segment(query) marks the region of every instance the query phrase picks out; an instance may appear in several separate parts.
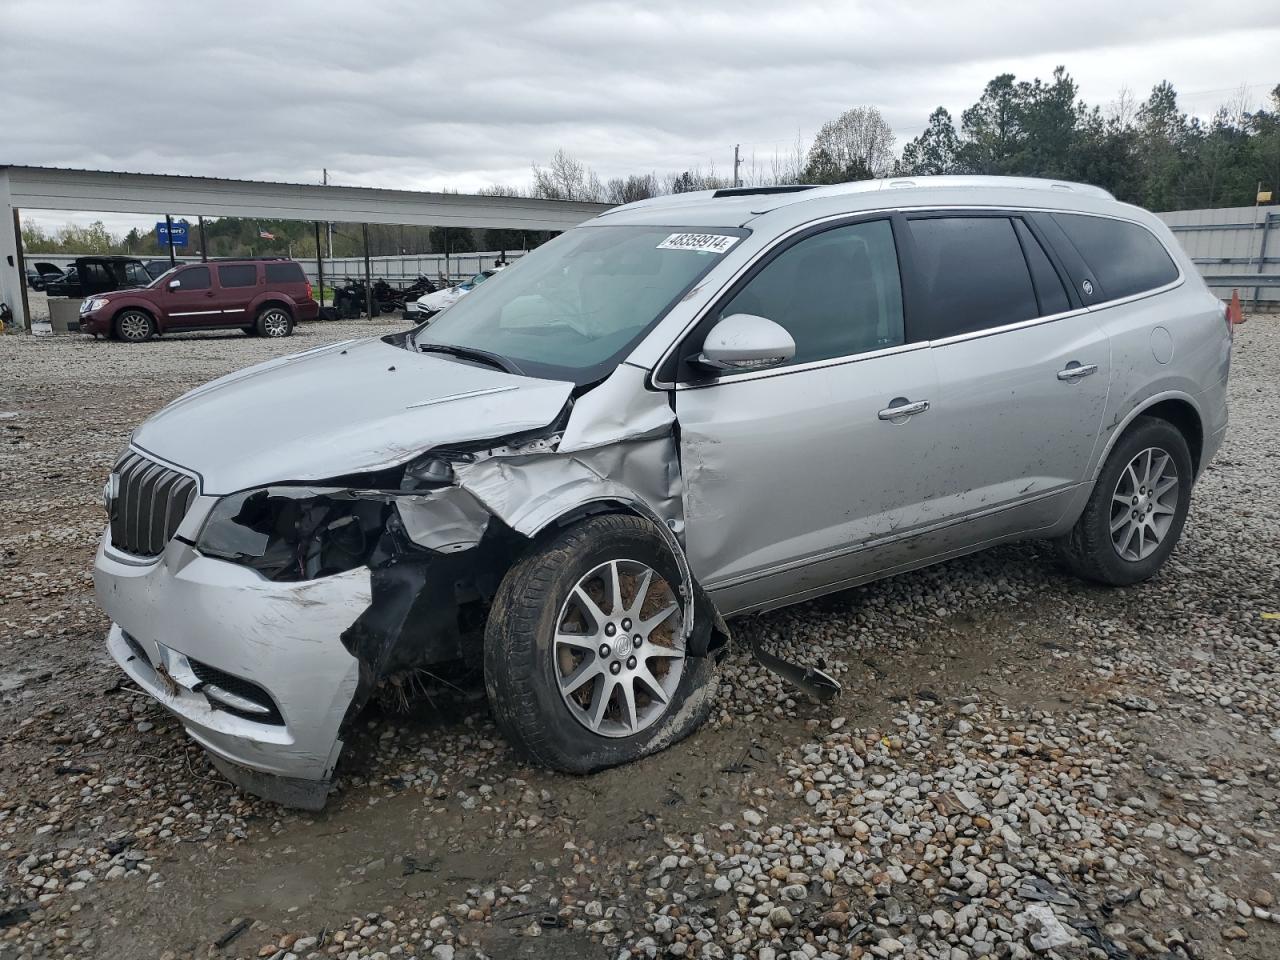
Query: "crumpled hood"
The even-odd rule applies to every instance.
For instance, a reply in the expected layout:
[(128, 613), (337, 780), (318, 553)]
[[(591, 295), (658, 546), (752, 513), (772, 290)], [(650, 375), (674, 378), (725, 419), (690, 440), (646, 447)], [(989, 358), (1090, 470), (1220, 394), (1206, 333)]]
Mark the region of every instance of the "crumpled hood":
[(373, 339), (339, 343), (271, 361), (230, 374), (191, 391), (149, 419), (136, 430), (131, 442), (151, 454), (200, 474), (202, 493), (219, 495), (274, 482), (320, 479), (395, 466), (436, 445), (494, 438), (549, 425), (561, 411), (573, 388), (571, 383), (518, 376), (437, 355), (414, 352)]

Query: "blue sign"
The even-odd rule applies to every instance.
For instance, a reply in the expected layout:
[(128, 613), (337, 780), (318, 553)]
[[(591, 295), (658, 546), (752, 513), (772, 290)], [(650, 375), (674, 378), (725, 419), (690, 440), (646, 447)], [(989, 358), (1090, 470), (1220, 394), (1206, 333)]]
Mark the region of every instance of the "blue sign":
[[(172, 244), (176, 247), (186, 247), (188, 243), (188, 223), (175, 221), (172, 225)], [(157, 222), (156, 227), (157, 242), (163, 246), (168, 246), (170, 241), (168, 226), (167, 222)]]

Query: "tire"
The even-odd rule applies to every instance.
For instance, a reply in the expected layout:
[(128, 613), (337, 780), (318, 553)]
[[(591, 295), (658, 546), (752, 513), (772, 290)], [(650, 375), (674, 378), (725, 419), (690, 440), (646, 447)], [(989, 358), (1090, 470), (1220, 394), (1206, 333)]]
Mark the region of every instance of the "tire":
[(157, 328), (154, 318), (142, 310), (128, 309), (123, 311), (114, 318), (112, 327), (115, 338), (125, 342), (138, 343), (148, 340), (155, 336), (157, 332)]
[[(1193, 478), (1193, 468), (1188, 444), (1180, 431), (1166, 420), (1139, 416), (1110, 452), (1083, 512), (1071, 532), (1057, 543), (1060, 555), (1075, 575), (1105, 585), (1124, 586), (1148, 580), (1162, 567), (1180, 537), (1189, 507)], [(1156, 495), (1149, 494), (1146, 478), (1154, 474)]]
[[(629, 515), (603, 515), (569, 526), (516, 563), (508, 572), (496, 594), (486, 627), (484, 657), (485, 686), (498, 727), (512, 744), (534, 762), (562, 771), (582, 774), (629, 762), (669, 746), (696, 730), (711, 709), (715, 665), (711, 658), (667, 654), (679, 649), (678, 628), (688, 606), (678, 598), (679, 570), (661, 534), (648, 521)], [(595, 601), (614, 631), (606, 636), (576, 597), (578, 585)], [(621, 618), (608, 592), (614, 569), (624, 602)], [(563, 680), (592, 677), (576, 689), (562, 694)], [(645, 599), (636, 600), (645, 576), (642, 567), (652, 571)], [(662, 688), (665, 704), (654, 695), (650, 680)], [(658, 623), (657, 616), (672, 606), (675, 610)], [(645, 634), (641, 644), (635, 646), (633, 637)]]
[(258, 314), (255, 327), (258, 335), (268, 338), (279, 338), (291, 335), (294, 327), (292, 316), (286, 308), (276, 305), (267, 305)]

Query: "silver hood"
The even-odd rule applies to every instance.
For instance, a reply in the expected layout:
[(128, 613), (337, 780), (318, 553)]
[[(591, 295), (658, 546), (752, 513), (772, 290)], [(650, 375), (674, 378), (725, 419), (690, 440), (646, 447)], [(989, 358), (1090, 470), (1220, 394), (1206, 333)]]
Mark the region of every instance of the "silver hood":
[(191, 391), (146, 421), (133, 433), (134, 446), (200, 475), (202, 493), (219, 495), (273, 482), (320, 479), (395, 466), (436, 445), (488, 439), (549, 425), (565, 405), (573, 384), (518, 376), (437, 355), (423, 354), (370, 339), (340, 343), (268, 362), (222, 377)]

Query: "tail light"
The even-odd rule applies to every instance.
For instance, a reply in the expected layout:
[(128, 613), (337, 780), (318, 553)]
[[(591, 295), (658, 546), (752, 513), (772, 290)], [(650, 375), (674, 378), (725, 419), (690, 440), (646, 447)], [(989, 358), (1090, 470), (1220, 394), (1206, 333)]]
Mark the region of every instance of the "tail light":
[(313, 299), (313, 290), (311, 282), (308, 277), (306, 280), (306, 295), (308, 299)]

